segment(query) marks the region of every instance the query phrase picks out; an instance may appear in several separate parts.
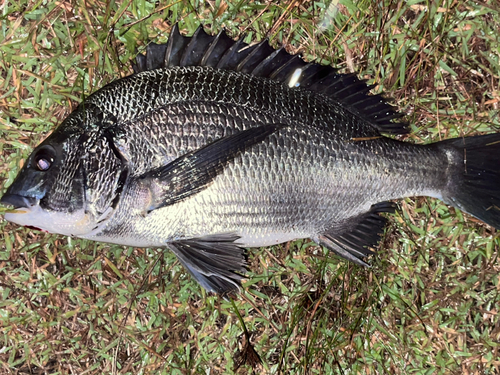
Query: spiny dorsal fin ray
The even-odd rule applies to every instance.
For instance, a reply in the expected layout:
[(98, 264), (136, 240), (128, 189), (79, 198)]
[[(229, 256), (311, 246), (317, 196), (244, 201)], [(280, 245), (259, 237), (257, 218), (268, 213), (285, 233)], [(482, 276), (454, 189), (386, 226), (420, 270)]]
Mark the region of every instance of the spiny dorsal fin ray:
[(164, 66), (164, 57), (167, 47), (166, 45), (156, 44), (152, 43), (147, 46), (146, 59), (146, 66), (147, 70), (152, 70), (160, 68)]
[(283, 46), (273, 52), (268, 56), (264, 59), (253, 69), (252, 74), (256, 76), (263, 77), (267, 77), (273, 79), (272, 74), (275, 74), (277, 69), (289, 63), (294, 57), (294, 56), (287, 53)]
[(189, 43), (185, 46), (180, 61), (179, 66), (197, 66), (202, 65), (201, 62), (210, 46), (216, 37), (211, 36), (206, 33), (201, 24), (190, 39)]
[(232, 70), (236, 71), (238, 66), (252, 51), (258, 45), (249, 45), (242, 40), (244, 40), (244, 36), (232, 44), (224, 54), (221, 59), (216, 66), (216, 68), (221, 69), (228, 70)]
[(250, 53), (239, 63), (237, 67), (237, 71), (244, 73), (253, 74), (253, 71), (259, 64), (273, 53), (275, 52), (275, 49), (270, 46), (267, 38), (266, 38), (254, 47)]
[(219, 62), (226, 51), (234, 44), (234, 40), (229, 37), (226, 33), (225, 30), (221, 30), (216, 36), (210, 45), (202, 59), (201, 64), (203, 66), (207, 66), (216, 67)]
[[(403, 134), (408, 132), (407, 124), (399, 122), (392, 122), (403, 116), (394, 110), (381, 95), (369, 95), (368, 91), (372, 88), (353, 74), (342, 74), (332, 67), (313, 63), (307, 63), (298, 55), (291, 55), (282, 48), (277, 50), (270, 46), (267, 39), (257, 44), (249, 45), (243, 41), (244, 37), (234, 42), (223, 30), (215, 36), (208, 35), (201, 25), (191, 37), (182, 36), (179, 32), (178, 25), (174, 24), (169, 39), (165, 45), (150, 44), (146, 51), (146, 56), (138, 55), (137, 62), (134, 66), (134, 72), (138, 72), (163, 67), (186, 66), (209, 66), (227, 70), (239, 71), (261, 77), (275, 80), (288, 85), (292, 76), (296, 73), (297, 69), (302, 69), (296, 85), (306, 89), (320, 93), (329, 97), (364, 119), (383, 133)], [(158, 65), (159, 61), (163, 61), (163, 65)]]
[(361, 259), (373, 253), (370, 248), (375, 246), (379, 243), (381, 235), (388, 220), (378, 214), (385, 212), (394, 212), (396, 208), (395, 204), (391, 202), (382, 202), (372, 206), (368, 212), (350, 220), (347, 224), (351, 227), (342, 233), (325, 233), (317, 237), (318, 243), (340, 256), (357, 264), (366, 266), (367, 264)]
[(164, 67), (170, 67), (179, 66), (183, 51), (185, 47), (190, 43), (191, 37), (185, 37), (181, 35), (179, 31), (178, 24), (174, 24), (170, 35), (168, 40), (166, 44), (167, 48), (164, 56), (163, 56), (165, 64)]

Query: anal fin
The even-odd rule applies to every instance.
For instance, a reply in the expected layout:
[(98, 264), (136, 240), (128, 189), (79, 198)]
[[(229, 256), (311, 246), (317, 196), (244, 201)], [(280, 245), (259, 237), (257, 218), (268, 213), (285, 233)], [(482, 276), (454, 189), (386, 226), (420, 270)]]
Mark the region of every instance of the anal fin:
[(340, 256), (356, 264), (364, 266), (369, 266), (362, 259), (374, 252), (370, 249), (377, 245), (380, 240), (381, 235), (388, 220), (378, 214), (384, 212), (394, 213), (396, 206), (393, 202), (383, 202), (373, 205), (369, 211), (351, 220), (350, 224), (351, 228), (338, 233), (335, 229), (329, 232), (319, 235), (315, 240), (321, 245)]

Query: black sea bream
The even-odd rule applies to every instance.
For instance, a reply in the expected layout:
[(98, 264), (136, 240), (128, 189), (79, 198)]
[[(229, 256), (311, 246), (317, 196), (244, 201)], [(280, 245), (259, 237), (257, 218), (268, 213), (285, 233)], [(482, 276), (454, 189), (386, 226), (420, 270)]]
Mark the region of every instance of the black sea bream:
[(244, 248), (272, 245), (299, 238), (310, 238), (350, 261), (365, 265), (362, 259), (378, 241), (386, 221), (379, 213), (394, 210), (389, 200), (413, 196), (432, 196), (471, 214), (495, 228), (500, 228), (500, 134), (455, 139), (428, 145), (416, 145), (388, 138), (382, 134), (401, 134), (407, 132), (405, 124), (397, 122), (399, 115), (378, 96), (368, 95), (369, 87), (352, 75), (339, 74), (334, 68), (306, 62), (282, 49), (274, 50), (265, 42), (249, 46), (241, 40), (235, 42), (223, 32), (210, 37), (200, 27), (192, 37), (182, 37), (175, 26), (166, 45), (150, 45), (145, 56), (139, 56), (132, 75), (107, 85), (90, 96), (43, 142), (32, 153), (19, 175), (1, 199), (2, 203), (14, 206), (15, 210), (5, 215), (5, 220), (59, 234), (137, 247), (162, 247), (170, 249), (200, 284), (208, 290), (225, 293), (237, 288), (245, 271)]

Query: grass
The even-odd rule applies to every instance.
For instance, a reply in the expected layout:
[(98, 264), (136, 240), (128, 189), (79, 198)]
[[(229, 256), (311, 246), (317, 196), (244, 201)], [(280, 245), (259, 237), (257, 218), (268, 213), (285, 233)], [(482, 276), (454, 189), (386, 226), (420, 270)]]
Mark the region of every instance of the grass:
[[(250, 279), (233, 303), (205, 293), (183, 270), (172, 254), (158, 249), (127, 248), (30, 231), (2, 221), (0, 248), (0, 372), (16, 374), (217, 374), (221, 373), (318, 374), (494, 374), (500, 372), (500, 262), (497, 257), (500, 240), (495, 230), (432, 198), (413, 198), (400, 202), (400, 209), (391, 219), (379, 252), (371, 260), (373, 267), (365, 270), (334, 258), (306, 240), (250, 252)], [(500, 131), (500, 76), (500, 7), (495, 0), (464, 1), (341, 0), (337, 6), (305, 1), (236, 2), (216, 1), (201, 2), (91, 1), (37, 2), (22, 0), (0, 5), (0, 178), (4, 189), (10, 185), (31, 150), (89, 93), (130, 71), (129, 60), (150, 40), (164, 42), (173, 23), (178, 21), (183, 31), (191, 35), (201, 21), (211, 33), (225, 27), (233, 37), (246, 32), (248, 42), (268, 37), (273, 45), (285, 44), (290, 52), (301, 51), (306, 59), (316, 59), (377, 83), (376, 92), (384, 91), (407, 116), (412, 132), (407, 141), (423, 143), (465, 135)]]

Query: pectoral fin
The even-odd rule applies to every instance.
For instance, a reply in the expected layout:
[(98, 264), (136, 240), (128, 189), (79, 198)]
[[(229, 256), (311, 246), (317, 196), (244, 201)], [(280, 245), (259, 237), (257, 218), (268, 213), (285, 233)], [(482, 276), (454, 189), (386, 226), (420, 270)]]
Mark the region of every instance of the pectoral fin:
[(185, 154), (167, 165), (148, 172), (139, 178), (140, 182), (151, 190), (152, 200), (148, 212), (166, 206), (179, 202), (205, 189), (223, 170), (228, 163), (232, 161), (235, 157), (249, 148), (261, 142), (268, 136), (281, 128), (282, 124), (271, 124), (245, 130), (217, 140), (197, 150)]

